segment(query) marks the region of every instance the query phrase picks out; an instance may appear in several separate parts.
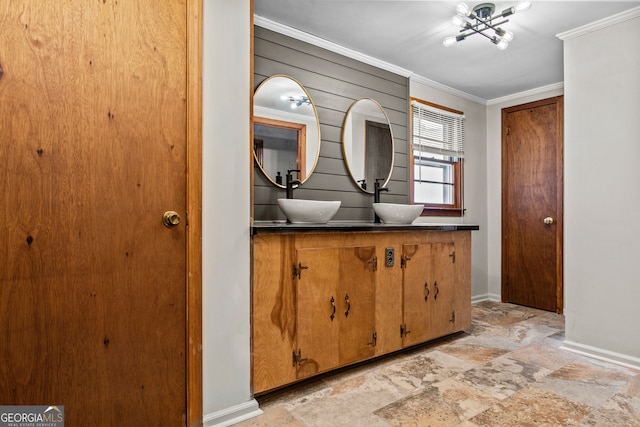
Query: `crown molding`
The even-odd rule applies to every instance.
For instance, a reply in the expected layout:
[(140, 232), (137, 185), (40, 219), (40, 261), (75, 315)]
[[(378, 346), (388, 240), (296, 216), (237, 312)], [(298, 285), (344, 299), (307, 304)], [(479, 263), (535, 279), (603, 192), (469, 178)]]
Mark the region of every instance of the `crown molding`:
[(526, 97), (537, 95), (546, 92), (554, 90), (564, 90), (564, 82), (559, 82), (551, 84), (528, 90), (520, 92), (489, 100), (486, 103), (487, 106), (504, 103), (509, 101), (516, 100)]
[(261, 27), (328, 50), (345, 56), (350, 58), (408, 78), (411, 80), (478, 103), (486, 105), (486, 100), (415, 74), (410, 70), (406, 69), (334, 43), (327, 40), (288, 26), (254, 14), (254, 24)]
[(636, 7), (597, 21), (565, 32), (555, 35), (560, 39), (564, 41), (584, 35), (628, 20), (640, 17), (640, 6)]
[(437, 82), (419, 75), (414, 74), (410, 76), (410, 80), (413, 82), (419, 83), (448, 93), (483, 105), (487, 105), (487, 100), (443, 84)]
[(293, 38), (328, 50), (382, 69), (395, 73), (404, 77), (408, 77), (413, 74), (411, 71), (351, 49), (345, 47), (313, 35), (282, 24), (254, 14), (254, 24), (256, 25)]

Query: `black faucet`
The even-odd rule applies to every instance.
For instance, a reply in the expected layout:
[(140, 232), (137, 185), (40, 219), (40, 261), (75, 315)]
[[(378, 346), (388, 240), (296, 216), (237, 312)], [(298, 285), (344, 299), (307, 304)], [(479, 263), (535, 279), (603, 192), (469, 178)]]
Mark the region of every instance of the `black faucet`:
[(286, 198), (289, 199), (293, 199), (293, 190), (298, 187), (301, 183), (299, 179), (293, 179), (292, 172), (295, 172), (300, 173), (300, 170), (296, 169), (292, 170), (288, 170), (286, 176)]
[[(384, 178), (376, 178), (374, 184), (374, 203), (380, 203), (380, 193), (383, 191), (389, 191), (389, 189), (385, 187), (381, 187), (380, 182), (384, 180)], [(381, 223), (381, 221), (378, 215), (374, 213), (374, 223)]]

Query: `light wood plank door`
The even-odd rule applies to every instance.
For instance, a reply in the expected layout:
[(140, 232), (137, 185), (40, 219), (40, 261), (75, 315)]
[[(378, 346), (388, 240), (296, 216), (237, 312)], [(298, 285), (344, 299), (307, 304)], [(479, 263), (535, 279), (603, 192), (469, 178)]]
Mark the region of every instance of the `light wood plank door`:
[(446, 335), (460, 330), (460, 323), (456, 323), (456, 312), (470, 306), (470, 295), (468, 300), (462, 299), (458, 290), (462, 285), (458, 280), (456, 261), (456, 247), (454, 242), (434, 242), (432, 243), (408, 244), (403, 245), (403, 292), (404, 322), (402, 326), (403, 345), (408, 346)]
[(402, 249), (403, 291), (403, 323), (400, 328), (403, 339), (403, 346), (409, 346), (427, 341), (430, 336), (430, 301), (433, 284), (431, 280), (431, 270), (432, 266), (430, 244), (403, 244)]
[[(456, 311), (459, 311), (457, 304), (465, 301), (460, 299), (457, 294), (457, 290), (463, 286), (455, 281), (458, 276), (456, 273), (456, 248), (454, 242), (440, 242), (431, 244), (432, 278), (430, 285), (432, 291), (429, 299), (431, 306), (430, 324), (431, 328), (429, 339), (447, 335), (456, 331)], [(470, 297), (467, 301), (470, 303)]]
[(341, 283), (339, 296), (341, 304), (340, 317), (340, 364), (343, 365), (362, 360), (374, 356), (375, 336), (375, 292), (377, 260), (374, 246), (366, 247), (346, 247), (340, 249), (340, 273)]
[(342, 305), (339, 292), (340, 274), (340, 248), (310, 248), (297, 250), (297, 265), (300, 273), (297, 282), (297, 297), (296, 301), (297, 315), (297, 350), (300, 355), (300, 362), (297, 372), (297, 377), (302, 378), (335, 368), (340, 365), (340, 323), (342, 318), (341, 309)]
[[(18, 405), (64, 405), (67, 426), (130, 425), (161, 426), (186, 425), (186, 177), (186, 6), (184, 1), (67, 1), (3, 2), (0, 6), (0, 220), (0, 403)], [(170, 228), (163, 225), (163, 214), (170, 209), (182, 216), (182, 223)]]
[(502, 142), (503, 169), (502, 182), (502, 297), (503, 301), (562, 313), (563, 304), (562, 265), (562, 200), (563, 172), (562, 167), (563, 97), (556, 97), (503, 109), (502, 114), (503, 127)]

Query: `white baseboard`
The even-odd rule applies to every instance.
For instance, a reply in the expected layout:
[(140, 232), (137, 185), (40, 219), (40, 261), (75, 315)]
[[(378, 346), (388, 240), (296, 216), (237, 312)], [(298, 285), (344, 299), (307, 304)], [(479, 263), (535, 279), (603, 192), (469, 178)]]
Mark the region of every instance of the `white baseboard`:
[(587, 345), (565, 340), (561, 348), (578, 354), (612, 363), (636, 370), (640, 370), (640, 358), (635, 357)]
[(496, 294), (486, 293), (488, 294), (484, 294), (472, 296), (472, 300), (471, 298), (472, 303), (482, 302), (483, 301), (487, 301), (500, 302), (501, 300), (501, 296)]
[(228, 408), (203, 416), (203, 427), (226, 427), (257, 416), (262, 414), (264, 412), (259, 407), (258, 402), (254, 399), (250, 400), (250, 401)]

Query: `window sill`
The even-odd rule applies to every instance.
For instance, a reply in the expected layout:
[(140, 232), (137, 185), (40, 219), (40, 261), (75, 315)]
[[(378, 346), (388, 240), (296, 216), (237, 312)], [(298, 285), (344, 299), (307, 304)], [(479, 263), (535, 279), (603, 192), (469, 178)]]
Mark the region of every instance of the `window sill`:
[(464, 216), (465, 209), (461, 208), (443, 207), (437, 207), (425, 206), (421, 215), (422, 216), (432, 216), (455, 217), (460, 217)]

